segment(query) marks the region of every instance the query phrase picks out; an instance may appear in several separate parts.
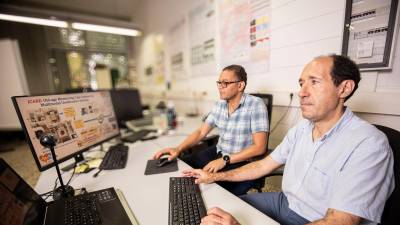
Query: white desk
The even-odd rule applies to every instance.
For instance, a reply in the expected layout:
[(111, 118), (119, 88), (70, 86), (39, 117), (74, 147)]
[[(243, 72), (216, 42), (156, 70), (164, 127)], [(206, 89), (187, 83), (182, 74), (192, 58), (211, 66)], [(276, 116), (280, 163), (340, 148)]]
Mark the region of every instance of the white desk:
[[(83, 187), (90, 191), (111, 187), (119, 188), (124, 194), (124, 195), (140, 225), (159, 225), (168, 224), (169, 190), (169, 177), (181, 175), (181, 171), (190, 167), (182, 161), (178, 160), (179, 171), (176, 172), (145, 176), (144, 173), (146, 166), (147, 160), (151, 158), (155, 151), (159, 150), (161, 147), (174, 146), (186, 137), (180, 134), (192, 132), (194, 126), (200, 124), (200, 120), (189, 119), (182, 127), (177, 130), (177, 135), (164, 136), (154, 140), (129, 144), (130, 148), (128, 162), (126, 168), (120, 170), (108, 171), (102, 171), (98, 177), (94, 178), (92, 176), (97, 170), (91, 172), (87, 174), (76, 175), (72, 180), (71, 184), (75, 189)], [(244, 225), (269, 224), (274, 225), (278, 223), (249, 205), (221, 187), (215, 184), (201, 184), (200, 187), (205, 204), (207, 209), (212, 207), (217, 206), (229, 212), (237, 218), (240, 223)], [(44, 193), (52, 189), (57, 175), (54, 167), (41, 174), (35, 189), (40, 193)], [(65, 183), (70, 176), (70, 173), (64, 173), (63, 178)]]

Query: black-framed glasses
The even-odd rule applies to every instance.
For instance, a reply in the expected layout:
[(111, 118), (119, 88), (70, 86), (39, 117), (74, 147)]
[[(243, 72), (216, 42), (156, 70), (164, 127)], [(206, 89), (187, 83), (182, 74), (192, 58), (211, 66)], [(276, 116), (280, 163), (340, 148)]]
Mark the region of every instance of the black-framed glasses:
[(226, 88), (229, 84), (241, 82), (242, 81), (216, 81), (217, 86), (220, 87)]

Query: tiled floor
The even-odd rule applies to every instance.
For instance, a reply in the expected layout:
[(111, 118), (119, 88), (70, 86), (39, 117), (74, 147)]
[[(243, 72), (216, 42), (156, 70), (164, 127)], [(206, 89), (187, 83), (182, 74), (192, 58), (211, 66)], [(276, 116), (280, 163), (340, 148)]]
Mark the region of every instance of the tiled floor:
[(13, 148), (8, 151), (0, 151), (0, 157), (4, 159), (17, 173), (33, 187), (35, 186), (40, 174), (40, 173), (35, 163), (31, 152), (28, 145), (25, 141), (18, 140), (14, 140), (7, 144), (7, 148)]

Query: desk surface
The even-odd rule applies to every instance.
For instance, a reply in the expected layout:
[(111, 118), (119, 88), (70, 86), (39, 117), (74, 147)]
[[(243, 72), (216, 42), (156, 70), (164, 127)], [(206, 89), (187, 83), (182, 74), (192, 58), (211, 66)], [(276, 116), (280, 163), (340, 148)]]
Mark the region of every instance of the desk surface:
[[(157, 139), (129, 144), (129, 153), (128, 162), (126, 168), (120, 170), (102, 171), (98, 177), (94, 178), (92, 176), (97, 170), (84, 174), (75, 175), (70, 184), (76, 189), (84, 187), (89, 191), (93, 191), (105, 188), (112, 187), (118, 188), (122, 191), (140, 225), (160, 225), (168, 223), (169, 187), (169, 177), (176, 176), (181, 176), (181, 171), (190, 167), (182, 161), (178, 160), (179, 171), (175, 172), (145, 176), (144, 173), (146, 166), (147, 160), (151, 158), (154, 152), (164, 147), (175, 146), (187, 136), (183, 135), (193, 131), (195, 126), (200, 124), (200, 120), (190, 119), (185, 122), (183, 126), (176, 130), (176, 134), (164, 136)], [(254, 224), (269, 224), (273, 225), (278, 224), (270, 218), (219, 186), (215, 184), (201, 184), (200, 187), (206, 208), (209, 208), (217, 206), (229, 212), (236, 217), (241, 224), (251, 225)], [(50, 169), (42, 173), (35, 188), (37, 192), (44, 193), (52, 189), (57, 176), (55, 169)], [(65, 183), (72, 174), (64, 172), (63, 176)], [(70, 160), (64, 164), (72, 163)]]

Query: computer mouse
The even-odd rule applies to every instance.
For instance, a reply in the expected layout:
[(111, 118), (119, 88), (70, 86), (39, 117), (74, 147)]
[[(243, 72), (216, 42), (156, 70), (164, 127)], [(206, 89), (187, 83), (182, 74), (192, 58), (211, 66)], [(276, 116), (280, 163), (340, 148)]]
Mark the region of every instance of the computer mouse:
[(159, 167), (165, 166), (166, 165), (172, 161), (168, 161), (168, 158), (161, 158), (157, 161), (156, 165)]

